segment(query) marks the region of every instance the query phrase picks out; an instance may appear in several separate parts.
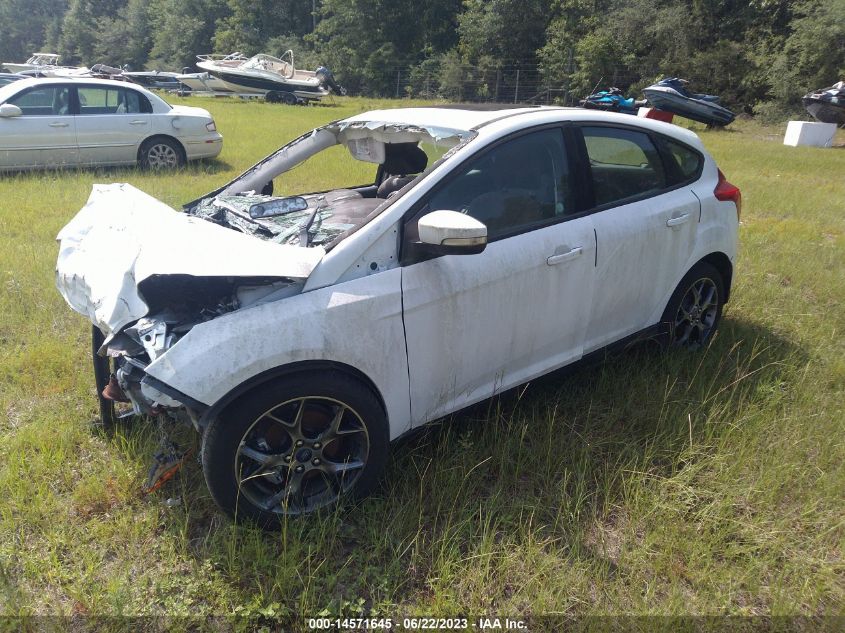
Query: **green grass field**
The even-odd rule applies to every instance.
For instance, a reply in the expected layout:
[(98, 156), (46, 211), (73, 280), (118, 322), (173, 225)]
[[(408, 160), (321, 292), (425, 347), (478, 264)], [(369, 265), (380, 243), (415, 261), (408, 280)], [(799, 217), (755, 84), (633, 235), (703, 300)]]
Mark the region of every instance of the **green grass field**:
[[(0, 615), (96, 615), (237, 616), (244, 626), (264, 618), (326, 614), (427, 615), (629, 614), (842, 615), (845, 590), (845, 138), (840, 130), (835, 149), (792, 148), (781, 145), (783, 130), (740, 121), (723, 132), (696, 129), (728, 178), (743, 191), (741, 250), (732, 297), (718, 335), (705, 352), (662, 354), (637, 349), (594, 366), (556, 374), (443, 422), (395, 447), (382, 490), (365, 502), (289, 523), (275, 535), (233, 523), (216, 511), (195, 460), (160, 491), (144, 498), (139, 491), (158, 440), (155, 426), (135, 422), (107, 436), (90, 425), (97, 413), (90, 363), (90, 324), (68, 308), (54, 288), (55, 234), (84, 204), (93, 183), (126, 181), (175, 206), (211, 190), (308, 128), (364, 110), (407, 103), (344, 99), (329, 107), (296, 107), (193, 99), (211, 110), (226, 141), (219, 160), (163, 175), (127, 170), (73, 171), (0, 176)], [(314, 174), (296, 170), (290, 188), (319, 188)], [(190, 619), (170, 623), (190, 628)]]

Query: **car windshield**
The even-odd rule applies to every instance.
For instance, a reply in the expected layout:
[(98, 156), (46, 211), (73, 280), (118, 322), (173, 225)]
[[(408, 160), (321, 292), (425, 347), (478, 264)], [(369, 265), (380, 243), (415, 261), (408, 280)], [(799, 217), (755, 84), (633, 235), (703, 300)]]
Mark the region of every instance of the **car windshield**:
[[(436, 132), (413, 126), (389, 126), (366, 124), (346, 127), (340, 122), (317, 130), (298, 139), (261, 162), (216, 195), (204, 198), (187, 211), (193, 215), (260, 238), (283, 244), (307, 246), (329, 246), (365, 223), (403, 193), (404, 188), (426, 172), (449, 151), (474, 135), (468, 132)], [(299, 204), (289, 203), (292, 196), (299, 197)]]
[(4, 103), (13, 95), (17, 93), (20, 89), (21, 82), (17, 81), (14, 81), (10, 83), (1, 87), (0, 88), (0, 103)]

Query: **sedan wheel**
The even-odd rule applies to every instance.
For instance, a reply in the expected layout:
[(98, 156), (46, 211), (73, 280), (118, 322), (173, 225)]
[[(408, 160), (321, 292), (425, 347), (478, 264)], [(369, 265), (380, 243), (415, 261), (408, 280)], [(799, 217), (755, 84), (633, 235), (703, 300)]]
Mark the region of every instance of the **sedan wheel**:
[(290, 376), (229, 407), (207, 430), (203, 450), (203, 465), (209, 487), (216, 501), (231, 514), (254, 519), (266, 527), (277, 527), (282, 516), (306, 514), (333, 504), (345, 496), (360, 496), (370, 489), (383, 467), (387, 450), (387, 424), (380, 404), (367, 387), (340, 373), (322, 372)]
[(173, 141), (161, 138), (162, 139), (152, 139), (148, 141), (141, 147), (140, 158), (142, 166), (150, 169), (159, 170), (170, 170), (178, 168), (184, 164), (184, 160), (181, 148), (176, 145)]
[(715, 268), (705, 262), (701, 262), (690, 270), (678, 286), (664, 313), (663, 322), (668, 325), (669, 335), (669, 345), (697, 349), (706, 344), (716, 329), (721, 316), (724, 294), (722, 277)]

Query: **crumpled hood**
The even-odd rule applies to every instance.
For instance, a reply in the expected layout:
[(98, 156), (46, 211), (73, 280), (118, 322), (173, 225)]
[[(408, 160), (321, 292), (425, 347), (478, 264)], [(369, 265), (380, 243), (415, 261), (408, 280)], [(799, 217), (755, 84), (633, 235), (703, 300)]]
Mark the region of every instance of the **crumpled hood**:
[(128, 184), (95, 185), (86, 205), (58, 234), (59, 250), (56, 272), (57, 289), (73, 309), (86, 316), (102, 330), (112, 333), (147, 314), (148, 307), (138, 290), (139, 283), (154, 275), (187, 275), (199, 277), (268, 277), (307, 278), (326, 253), (321, 247), (303, 247), (282, 245), (262, 240), (177, 211)]

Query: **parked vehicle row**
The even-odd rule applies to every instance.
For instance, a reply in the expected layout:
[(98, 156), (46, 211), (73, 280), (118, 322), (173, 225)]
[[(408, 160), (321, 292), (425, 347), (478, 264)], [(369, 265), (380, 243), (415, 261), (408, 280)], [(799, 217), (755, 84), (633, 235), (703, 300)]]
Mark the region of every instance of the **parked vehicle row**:
[(150, 168), (170, 169), (183, 165), (186, 161), (217, 156), (222, 148), (222, 138), (211, 115), (204, 109), (185, 106), (172, 106), (152, 92), (131, 84), (109, 80), (44, 78), (15, 81), (0, 88), (0, 171), (36, 168), (84, 165), (139, 165)]
[[(229, 513), (275, 528), (287, 514), (303, 514), (372, 489), (384, 466), (390, 442), (417, 427), (614, 345), (652, 334), (671, 345), (694, 348), (706, 345), (717, 327), (732, 284), (741, 200), (739, 190), (727, 182), (695, 134), (670, 124), (616, 114), (567, 108), (466, 106), (372, 111), (326, 125), (301, 136), (179, 213), (126, 184), (99, 186), (79, 214), (61, 231), (56, 284), (69, 305), (94, 323), (96, 376), (104, 422), (114, 421), (116, 402), (128, 402), (132, 413), (181, 419), (202, 433), (202, 465), (213, 499)], [(328, 191), (280, 196), (286, 172), (341, 144), (351, 168), (332, 170), (339, 174), (369, 174), (358, 182), (338, 182)]]
[(247, 97), (262, 96), (269, 102), (293, 105), (317, 101), (332, 93), (346, 95), (346, 90), (339, 85), (328, 68), (320, 66), (312, 72), (295, 67), (293, 50), (288, 50), (279, 58), (263, 53), (249, 58), (237, 52), (226, 55), (197, 55), (196, 67), (202, 72), (196, 73), (185, 67), (181, 73), (156, 70), (146, 71), (131, 71), (126, 67), (118, 68), (96, 63), (92, 68), (59, 66), (60, 55), (50, 53), (36, 53), (24, 63), (0, 63), (0, 72), (22, 73), (27, 75), (41, 77), (105, 78), (128, 81), (147, 87), (185, 94), (190, 94), (195, 91), (206, 94), (237, 95)]

